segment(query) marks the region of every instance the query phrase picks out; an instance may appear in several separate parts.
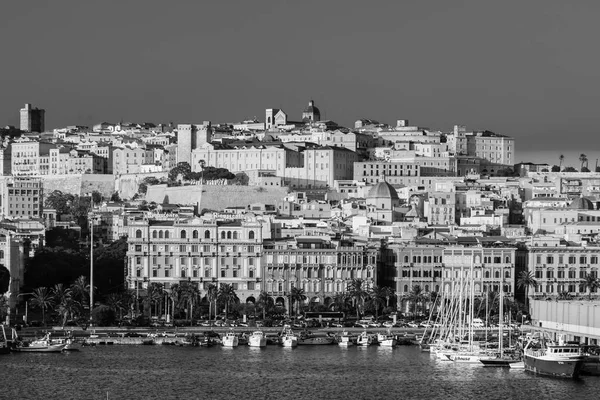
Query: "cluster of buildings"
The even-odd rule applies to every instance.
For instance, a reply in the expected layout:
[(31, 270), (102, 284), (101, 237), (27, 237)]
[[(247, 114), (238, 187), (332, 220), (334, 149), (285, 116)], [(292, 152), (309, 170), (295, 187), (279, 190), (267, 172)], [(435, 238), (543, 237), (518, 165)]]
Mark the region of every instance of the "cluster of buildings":
[[(35, 134), (35, 128), (43, 130), (43, 110), (23, 109), (21, 130), (32, 132), (4, 142), (1, 163), (6, 180), (0, 203), (3, 216), (38, 218), (45, 228), (57, 227), (52, 210), (42, 209), (42, 187), (31, 186), (48, 175), (86, 173), (124, 175), (163, 173), (185, 161), (193, 172), (203, 172), (208, 166), (246, 175), (249, 189), (266, 194), (259, 203), (224, 186), (215, 192), (182, 181), (177, 188), (188, 201), (182, 204), (136, 201), (99, 204), (94, 211), (98, 221), (94, 236), (106, 242), (127, 236), (126, 287), (142, 293), (154, 281), (167, 287), (183, 282), (195, 282), (204, 297), (209, 284), (231, 283), (241, 301), (254, 302), (264, 290), (276, 302), (287, 306), (292, 287), (304, 289), (308, 304), (329, 307), (337, 294), (344, 293), (352, 279), (361, 278), (367, 287), (391, 287), (396, 292), (398, 311), (410, 312), (409, 295), (418, 286), (425, 294), (451, 293), (469, 270), (475, 296), (504, 292), (506, 298), (525, 300), (525, 288), (518, 284), (521, 272), (531, 273), (537, 282), (527, 289), (531, 302), (542, 301), (598, 301), (597, 287), (584, 283), (598, 278), (600, 215), (600, 174), (550, 171), (547, 165), (515, 164), (515, 139), (488, 131), (470, 131), (459, 124), (449, 131), (435, 131), (398, 120), (394, 126), (369, 119), (358, 119), (351, 129), (321, 118), (321, 113), (312, 99), (295, 122), (281, 109), (267, 109), (263, 123), (255, 119), (238, 123), (214, 124), (208, 121), (195, 124), (98, 124), (91, 129), (77, 126)], [(589, 329), (575, 324), (569, 329), (584, 340), (595, 341), (600, 338), (600, 325)], [(205, 208), (210, 196), (227, 197), (228, 206)], [(535, 322), (558, 325), (561, 318), (531, 315)]]

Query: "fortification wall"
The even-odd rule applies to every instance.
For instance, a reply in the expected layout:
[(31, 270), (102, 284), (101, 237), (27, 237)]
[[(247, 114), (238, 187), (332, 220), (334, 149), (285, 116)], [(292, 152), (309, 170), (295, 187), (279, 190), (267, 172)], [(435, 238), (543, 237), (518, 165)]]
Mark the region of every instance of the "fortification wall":
[[(153, 172), (149, 173), (123, 174), (114, 178), (116, 190), (118, 191), (121, 198), (126, 199), (130, 199), (137, 193), (139, 185), (145, 177), (154, 177), (158, 179), (167, 178), (168, 174), (167, 172)], [(162, 203), (162, 199), (160, 202)]]
[(287, 195), (288, 191), (286, 187), (264, 187), (233, 185), (229, 186), (190, 186), (168, 187), (165, 185), (156, 185), (148, 187), (146, 199), (149, 202), (177, 204), (199, 204), (199, 210), (206, 209), (219, 210), (229, 207), (243, 207), (255, 203), (274, 204), (282, 199)]

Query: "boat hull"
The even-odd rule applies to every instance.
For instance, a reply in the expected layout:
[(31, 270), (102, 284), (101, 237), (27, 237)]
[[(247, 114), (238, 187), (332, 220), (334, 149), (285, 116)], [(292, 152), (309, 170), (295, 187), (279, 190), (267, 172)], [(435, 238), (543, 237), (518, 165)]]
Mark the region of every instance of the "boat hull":
[(452, 361), (458, 363), (479, 363), (482, 356), (478, 355), (458, 354), (452, 354), (447, 357)]
[(494, 358), (492, 359), (480, 359), (480, 362), (486, 367), (508, 367), (512, 366), (510, 365), (516, 363), (520, 362), (518, 360), (514, 360), (498, 358)]
[(584, 364), (584, 361), (583, 357), (570, 359), (556, 360), (549, 360), (524, 354), (524, 365), (526, 370), (537, 374), (565, 378), (577, 378), (579, 375)]
[(284, 338), (282, 341), (282, 346), (285, 347), (292, 348), (297, 346), (298, 344), (298, 340), (295, 338)]
[(230, 347), (228, 348), (237, 347), (239, 344), (239, 340), (236, 338), (231, 339), (229, 338), (224, 338), (222, 342), (222, 346), (225, 347)]
[(61, 344), (59, 345), (37, 346), (18, 346), (12, 349), (13, 351), (20, 352), (29, 352), (52, 353), (59, 353), (63, 351), (66, 345)]
[(333, 338), (328, 338), (322, 337), (324, 338), (313, 338), (301, 339), (298, 343), (298, 345), (329, 345), (333, 344)]
[(264, 337), (259, 339), (251, 338), (249, 339), (248, 343), (249, 347), (266, 347), (267, 343), (266, 337), (265, 339)]
[(396, 345), (396, 340), (394, 339), (387, 339), (379, 342), (379, 345), (382, 347), (395, 347)]

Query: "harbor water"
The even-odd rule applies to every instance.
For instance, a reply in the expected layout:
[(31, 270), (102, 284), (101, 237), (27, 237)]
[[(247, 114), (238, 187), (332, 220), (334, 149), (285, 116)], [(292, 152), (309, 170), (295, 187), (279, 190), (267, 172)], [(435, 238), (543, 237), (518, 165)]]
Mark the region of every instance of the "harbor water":
[(558, 379), (536, 376), (523, 370), (488, 368), (476, 365), (437, 361), (414, 346), (386, 348), (376, 346), (344, 348), (333, 346), (301, 346), (293, 349), (276, 346), (224, 348), (217, 346), (208, 348), (165, 346), (102, 346), (82, 348), (79, 352), (60, 354), (29, 353), (0, 356), (0, 399), (159, 399), (446, 399), (463, 399), (596, 398), (600, 384), (599, 377), (584, 377), (579, 380)]

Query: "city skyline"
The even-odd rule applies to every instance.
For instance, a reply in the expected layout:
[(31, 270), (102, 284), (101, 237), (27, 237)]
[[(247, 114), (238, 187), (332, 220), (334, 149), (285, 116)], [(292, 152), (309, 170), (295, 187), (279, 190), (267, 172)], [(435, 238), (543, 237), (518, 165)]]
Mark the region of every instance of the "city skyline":
[[(15, 35), (2, 34), (4, 48), (17, 62), (7, 65), (1, 81), (6, 94), (0, 101), (0, 125), (18, 125), (18, 107), (27, 102), (46, 109), (48, 129), (71, 124), (89, 125), (103, 121), (199, 122), (205, 120), (228, 122), (256, 116), (261, 119), (264, 108), (281, 108), (296, 119), (311, 97), (323, 111), (323, 117), (349, 127), (357, 118), (369, 118), (392, 124), (397, 119), (408, 119), (413, 124), (436, 130), (450, 130), (454, 123), (511, 136), (525, 147), (535, 146), (541, 150), (594, 148), (592, 134), (600, 121), (595, 109), (600, 91), (596, 82), (598, 55), (589, 51), (598, 29), (592, 20), (597, 5), (564, 6), (557, 2), (530, 2), (525, 5), (517, 3), (483, 4), (468, 1), (450, 5), (346, 4), (295, 3), (239, 3), (232, 14), (230, 5), (183, 3), (168, 8), (149, 1), (142, 10), (132, 4), (85, 5), (73, 2), (34, 7), (17, 3), (6, 6), (12, 18), (0, 29), (7, 34), (26, 23), (28, 28), (14, 41)], [(34, 52), (22, 43), (34, 42), (38, 50)], [(110, 21), (111, 29), (99, 29), (103, 22)]]

